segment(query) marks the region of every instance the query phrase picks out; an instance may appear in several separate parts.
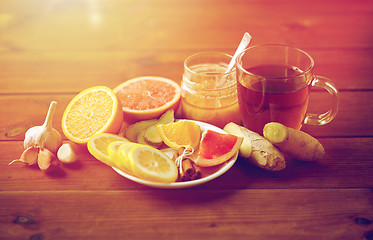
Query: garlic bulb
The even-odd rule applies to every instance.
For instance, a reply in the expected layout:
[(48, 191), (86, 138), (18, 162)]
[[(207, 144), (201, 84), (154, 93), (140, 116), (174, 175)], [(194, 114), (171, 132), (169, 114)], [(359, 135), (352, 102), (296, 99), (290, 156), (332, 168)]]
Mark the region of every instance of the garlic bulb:
[(31, 128), (25, 133), (24, 146), (25, 149), (37, 146), (42, 148), (46, 148), (55, 154), (59, 148), (62, 144), (62, 139), (60, 134), (57, 130), (52, 127), (52, 121), (57, 102), (52, 101), (49, 108), (44, 124), (41, 126), (35, 126)]

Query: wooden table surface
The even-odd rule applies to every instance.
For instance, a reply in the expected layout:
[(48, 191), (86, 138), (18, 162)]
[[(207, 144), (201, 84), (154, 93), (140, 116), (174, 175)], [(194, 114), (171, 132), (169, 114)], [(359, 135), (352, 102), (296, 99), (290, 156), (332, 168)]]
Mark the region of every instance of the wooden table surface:
[[(191, 0), (187, 1), (157, 0), (124, 1), (115, 0), (5, 0), (0, 3), (0, 239), (287, 239), (373, 239), (373, 84), (373, 2), (368, 0), (315, 0)], [(215, 50), (233, 54), (242, 36), (247, 30), (253, 37), (252, 45), (267, 43), (283, 43), (303, 49), (312, 55), (316, 61), (315, 73), (331, 78), (340, 90), (340, 110), (334, 121), (324, 126), (305, 126), (303, 130), (318, 138), (326, 150), (325, 159), (315, 162), (290, 161), (285, 171), (273, 173), (252, 166), (241, 159), (224, 175), (208, 183), (188, 189), (164, 190), (144, 186), (126, 179), (95, 159), (86, 151), (79, 155), (79, 163), (72, 166), (63, 165), (57, 173), (48, 175), (37, 169), (17, 164), (7, 166), (22, 153), (25, 130), (33, 126), (42, 124), (50, 102), (55, 99), (58, 103), (52, 125), (61, 132), (61, 117), (69, 101), (80, 91), (91, 86), (104, 85), (112, 88), (131, 78), (145, 75), (164, 76), (180, 83), (185, 58), (194, 52)], [(314, 109), (321, 109), (329, 100), (324, 92), (312, 92), (311, 103)]]

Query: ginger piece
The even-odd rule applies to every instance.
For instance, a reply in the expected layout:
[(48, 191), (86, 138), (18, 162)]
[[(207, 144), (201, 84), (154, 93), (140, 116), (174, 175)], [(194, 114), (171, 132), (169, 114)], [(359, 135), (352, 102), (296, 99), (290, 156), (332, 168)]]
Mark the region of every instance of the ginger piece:
[(225, 131), (230, 134), (234, 135), (238, 137), (242, 137), (243, 139), (239, 151), (239, 156), (243, 157), (244, 158), (249, 158), (251, 155), (252, 146), (251, 148), (251, 142), (249, 138), (245, 138), (245, 136), (241, 130), (242, 129), (238, 128), (235, 124), (228, 124), (224, 127), (224, 131)]
[(152, 142), (148, 141), (145, 137), (145, 133), (147, 129), (143, 129), (137, 136), (137, 140), (136, 138), (137, 143), (145, 145), (149, 145), (155, 148), (159, 148), (161, 147), (163, 142), (162, 141), (160, 142)]
[(298, 160), (307, 161), (314, 161), (322, 159), (325, 155), (325, 151), (321, 143), (316, 139), (310, 135), (302, 131), (287, 127), (282, 124), (276, 122), (272, 122), (266, 124), (263, 129), (263, 134), (265, 138), (266, 138), (275, 145), (282, 151), (288, 154)]
[(130, 125), (128, 127), (125, 131), (125, 137), (132, 142), (136, 142), (142, 144), (149, 145), (158, 148), (163, 144), (162, 138), (160, 136), (157, 129), (157, 125), (170, 123), (174, 121), (174, 109), (169, 109), (158, 118), (150, 119), (137, 122)]
[[(284, 155), (271, 143), (266, 139), (261, 136), (255, 132), (251, 131), (248, 129), (232, 122), (227, 124), (224, 128), (225, 131), (231, 134), (233, 134), (241, 132), (244, 136), (245, 141), (249, 141), (251, 144), (244, 145), (247, 146), (251, 145), (251, 153), (249, 157), (240, 155), (250, 163), (255, 165), (266, 170), (273, 171), (280, 171), (286, 168), (286, 164)], [(249, 151), (244, 149), (244, 151)]]
[(148, 120), (145, 120), (134, 123), (128, 126), (128, 127), (125, 132), (125, 136), (129, 141), (133, 142), (137, 142), (138, 135), (147, 128), (157, 122), (157, 119), (152, 119)]
[(147, 141), (156, 145), (164, 143), (157, 129), (157, 125), (162, 124), (168, 124), (174, 122), (175, 118), (174, 117), (174, 111), (173, 109), (169, 109), (163, 114), (162, 114), (155, 124), (152, 125), (147, 128), (144, 133), (144, 137)]

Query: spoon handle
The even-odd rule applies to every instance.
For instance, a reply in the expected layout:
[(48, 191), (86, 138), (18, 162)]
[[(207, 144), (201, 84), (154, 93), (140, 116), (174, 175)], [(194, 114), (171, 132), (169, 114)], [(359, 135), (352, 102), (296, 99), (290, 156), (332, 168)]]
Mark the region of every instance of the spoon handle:
[(239, 53), (241, 53), (249, 44), (252, 38), (252, 36), (248, 33), (246, 32), (243, 37), (238, 47), (229, 64), (225, 72), (226, 73), (230, 72), (234, 66), (235, 64), (236, 59)]

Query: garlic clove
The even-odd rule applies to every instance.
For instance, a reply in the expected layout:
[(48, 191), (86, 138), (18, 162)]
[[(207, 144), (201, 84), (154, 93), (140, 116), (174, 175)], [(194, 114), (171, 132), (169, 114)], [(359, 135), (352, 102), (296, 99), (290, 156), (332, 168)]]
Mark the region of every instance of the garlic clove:
[(8, 164), (9, 165), (13, 164), (15, 162), (22, 162), (30, 166), (32, 165), (36, 165), (38, 160), (38, 154), (40, 150), (40, 148), (38, 147), (27, 147), (29, 148), (25, 149), (20, 158), (20, 159), (13, 160), (13, 161)]
[(47, 173), (50, 173), (56, 170), (58, 167), (60, 163), (60, 162), (54, 154), (46, 148), (41, 148), (39, 152), (37, 161), (38, 163), (39, 168), (43, 171)]
[(59, 160), (63, 163), (69, 163), (67, 164), (73, 163), (77, 161), (77, 156), (75, 152), (75, 150), (72, 144), (68, 143), (65, 143), (58, 149), (57, 156)]
[(58, 149), (61, 147), (62, 143), (62, 139), (60, 133), (56, 130), (52, 128), (44, 132), (43, 142), (43, 146), (52, 152), (52, 153), (57, 154)]

